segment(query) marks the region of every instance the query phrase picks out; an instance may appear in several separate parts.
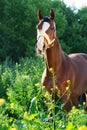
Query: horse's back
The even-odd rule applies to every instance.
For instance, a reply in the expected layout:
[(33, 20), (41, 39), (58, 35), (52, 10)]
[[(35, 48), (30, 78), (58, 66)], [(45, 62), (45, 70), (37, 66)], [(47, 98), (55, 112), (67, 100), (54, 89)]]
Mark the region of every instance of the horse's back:
[(83, 53), (74, 53), (76, 54), (71, 54), (68, 56), (72, 59), (77, 59), (75, 60), (79, 59), (83, 59), (87, 60), (87, 54)]
[(73, 62), (79, 66), (77, 67), (81, 66), (82, 67), (87, 66), (87, 54), (83, 53), (78, 53), (74, 54), (70, 54), (69, 56), (72, 62)]

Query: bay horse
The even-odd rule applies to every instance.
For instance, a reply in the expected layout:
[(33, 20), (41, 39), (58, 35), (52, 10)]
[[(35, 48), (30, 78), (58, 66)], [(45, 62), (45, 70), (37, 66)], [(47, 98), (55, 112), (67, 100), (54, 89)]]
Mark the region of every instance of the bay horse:
[[(50, 12), (50, 17), (46, 16), (43, 17), (42, 13), (39, 9), (38, 14), (38, 16), (39, 22), (37, 26), (37, 37), (36, 52), (44, 56), (46, 66), (42, 76), (42, 85), (45, 86), (48, 92), (51, 93), (52, 87), (53, 89), (53, 84), (52, 75), (50, 71), (50, 68), (53, 68), (56, 80), (56, 85), (60, 91), (61, 99), (63, 103), (65, 103), (64, 107), (66, 111), (68, 111), (70, 110), (72, 105), (78, 107), (78, 97), (84, 93), (85, 95), (87, 91), (87, 54), (81, 53), (72, 54), (68, 55), (63, 51), (59, 43), (58, 36), (57, 38), (56, 31), (56, 26), (54, 20), (55, 15), (53, 9), (51, 9)], [(69, 85), (70, 92), (70, 96), (68, 96), (68, 93), (63, 94), (66, 90), (66, 86), (68, 85), (68, 82), (66, 81), (70, 81), (70, 87)], [(56, 94), (57, 90), (57, 88), (55, 91)], [(67, 98), (68, 97), (70, 98)]]

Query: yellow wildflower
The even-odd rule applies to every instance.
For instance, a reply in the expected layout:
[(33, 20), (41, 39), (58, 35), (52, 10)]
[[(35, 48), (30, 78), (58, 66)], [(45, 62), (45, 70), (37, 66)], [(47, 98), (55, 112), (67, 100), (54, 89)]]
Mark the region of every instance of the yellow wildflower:
[(47, 97), (49, 96), (49, 92), (48, 94), (47, 90), (44, 96)]
[(53, 88), (51, 88), (51, 91), (53, 91)]
[(49, 71), (52, 72), (53, 72), (53, 68), (50, 68)]
[(0, 106), (4, 105), (5, 103), (5, 99), (1, 98), (0, 99)]
[(45, 86), (42, 86), (42, 89), (45, 89)]
[(69, 89), (69, 87), (66, 87), (66, 91), (70, 90)]
[(71, 82), (70, 79), (69, 81), (68, 79), (67, 82), (70, 86)]
[(87, 130), (87, 127), (85, 126), (81, 126), (81, 128), (80, 126), (78, 130)]
[(72, 123), (73, 122), (68, 122), (68, 124), (66, 128), (66, 130), (70, 130), (74, 129), (74, 127)]
[(14, 109), (14, 105), (15, 107), (14, 103), (11, 103), (10, 106), (11, 109)]
[(56, 86), (55, 89), (58, 90), (58, 86)]
[(68, 82), (66, 83), (71, 84), (71, 81), (69, 80), (66, 81)]
[(28, 113), (26, 112), (28, 111), (24, 112), (24, 119), (27, 119), (28, 117)]

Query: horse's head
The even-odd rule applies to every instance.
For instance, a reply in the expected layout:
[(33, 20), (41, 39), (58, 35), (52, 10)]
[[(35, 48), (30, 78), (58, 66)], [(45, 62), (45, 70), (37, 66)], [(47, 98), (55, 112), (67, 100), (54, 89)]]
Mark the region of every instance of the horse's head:
[(38, 14), (38, 16), (39, 22), (37, 26), (37, 40), (36, 49), (37, 53), (42, 54), (44, 53), (44, 49), (45, 50), (48, 48), (52, 47), (54, 43), (56, 35), (56, 31), (54, 19), (54, 12), (51, 8), (50, 15), (50, 17), (46, 16), (44, 17), (43, 18), (42, 13), (39, 9)]

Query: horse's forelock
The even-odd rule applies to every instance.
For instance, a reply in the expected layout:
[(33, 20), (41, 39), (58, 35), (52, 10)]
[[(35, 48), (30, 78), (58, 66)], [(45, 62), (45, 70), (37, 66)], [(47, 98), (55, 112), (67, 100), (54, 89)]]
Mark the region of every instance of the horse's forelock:
[(50, 20), (51, 19), (47, 16), (44, 16), (43, 18), (43, 22), (49, 22)]

